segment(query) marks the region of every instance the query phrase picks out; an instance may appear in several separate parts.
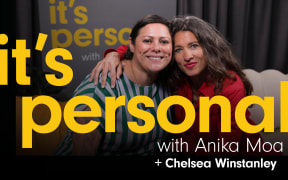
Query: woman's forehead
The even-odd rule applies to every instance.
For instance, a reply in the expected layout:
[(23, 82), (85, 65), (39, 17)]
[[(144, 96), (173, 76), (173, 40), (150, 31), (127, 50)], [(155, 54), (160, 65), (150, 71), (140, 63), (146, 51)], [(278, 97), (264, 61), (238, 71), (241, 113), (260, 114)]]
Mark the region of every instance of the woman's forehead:
[(166, 25), (159, 23), (150, 23), (152, 24), (148, 24), (141, 28), (138, 35), (140, 36), (144, 36), (159, 37), (164, 37), (171, 38), (171, 35), (169, 29)]

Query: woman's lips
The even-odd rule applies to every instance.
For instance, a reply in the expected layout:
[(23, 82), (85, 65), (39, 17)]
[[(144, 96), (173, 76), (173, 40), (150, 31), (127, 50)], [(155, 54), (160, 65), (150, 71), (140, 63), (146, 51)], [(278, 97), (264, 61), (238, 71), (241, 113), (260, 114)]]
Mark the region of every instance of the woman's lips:
[(147, 57), (149, 60), (157, 62), (162, 60), (163, 58), (163, 56), (147, 56)]
[(186, 68), (190, 69), (194, 68), (197, 64), (197, 62), (189, 62), (191, 63), (186, 63), (185, 66)]

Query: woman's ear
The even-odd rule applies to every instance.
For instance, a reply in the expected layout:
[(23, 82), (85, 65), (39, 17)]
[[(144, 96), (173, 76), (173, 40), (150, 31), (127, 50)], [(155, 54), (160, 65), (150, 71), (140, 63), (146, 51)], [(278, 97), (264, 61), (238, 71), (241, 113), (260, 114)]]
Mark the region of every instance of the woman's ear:
[(134, 45), (133, 45), (131, 37), (129, 37), (129, 47), (131, 52), (134, 53)]

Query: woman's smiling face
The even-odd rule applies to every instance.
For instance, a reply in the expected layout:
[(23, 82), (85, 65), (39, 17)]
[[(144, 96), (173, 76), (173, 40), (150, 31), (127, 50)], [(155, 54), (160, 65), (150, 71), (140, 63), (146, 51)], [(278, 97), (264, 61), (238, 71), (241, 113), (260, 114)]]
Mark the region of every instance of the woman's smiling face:
[(174, 53), (175, 59), (178, 65), (178, 66), (187, 76), (192, 77), (199, 75), (206, 67), (207, 65), (206, 59), (204, 57), (204, 53), (203, 49), (199, 43), (197, 39), (193, 33), (189, 31), (180, 31), (175, 34), (174, 39), (175, 44), (174, 45)]
[(172, 39), (168, 27), (162, 24), (158, 23), (151, 23), (153, 24), (148, 24), (142, 28), (141, 28), (137, 37), (133, 45), (130, 39), (130, 48), (133, 53), (133, 58), (137, 63), (144, 71), (151, 73), (157, 73), (164, 69), (170, 62), (172, 57)]

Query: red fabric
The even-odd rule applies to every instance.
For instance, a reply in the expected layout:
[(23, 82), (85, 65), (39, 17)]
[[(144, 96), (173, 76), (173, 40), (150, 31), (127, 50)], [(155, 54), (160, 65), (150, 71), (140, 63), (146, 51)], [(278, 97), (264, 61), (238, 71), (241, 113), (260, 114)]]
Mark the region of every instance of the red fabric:
[[(228, 78), (224, 80), (221, 95), (229, 99), (231, 106), (231, 133), (221, 133), (221, 111), (218, 105), (211, 106), (210, 111), (210, 129), (209, 133), (199, 133), (199, 101), (195, 106), (195, 120), (193, 126), (187, 131), (182, 134), (177, 135), (179, 140), (181, 137), (183, 142), (187, 142), (189, 147), (188, 154), (207, 155), (274, 155), (281, 155), (281, 153), (274, 152), (258, 152), (260, 151), (252, 152), (251, 148), (249, 153), (247, 151), (247, 138), (249, 138), (251, 144), (255, 145), (260, 137), (261, 145), (262, 146), (263, 141), (259, 133), (254, 134), (250, 134), (246, 133), (239, 129), (236, 123), (235, 118), (235, 109), (238, 103), (245, 95), (245, 91), (243, 83), (239, 76), (234, 72), (230, 71), (229, 73), (233, 74), (236, 78), (236, 81)], [(195, 149), (201, 137), (205, 143), (206, 147), (208, 142), (215, 142), (217, 147), (219, 143), (220, 153), (216, 147), (216, 152), (206, 152), (202, 149), (200, 149), (195, 152)], [(207, 84), (205, 81), (199, 89), (199, 96), (204, 96), (212, 98), (214, 95), (215, 97), (214, 90), (215, 84)], [(186, 82), (178, 92), (178, 94), (187, 98), (192, 102), (193, 93), (192, 92), (191, 86), (187, 80)], [(234, 142), (238, 143), (239, 152), (227, 152), (221, 149), (222, 145), (222, 138), (224, 143), (229, 142)], [(184, 109), (180, 106), (175, 106), (175, 121), (179, 123), (183, 121), (185, 117)], [(121, 45), (118, 49), (114, 50), (115, 49), (106, 50), (105, 54), (112, 51), (117, 51), (120, 55), (122, 60), (128, 48), (128, 46)], [(247, 121), (251, 124), (255, 124), (249, 117), (250, 113), (247, 109), (246, 116)], [(235, 150), (235, 143), (231, 144), (231, 150)], [(225, 147), (229, 148), (229, 144)]]
[(123, 59), (125, 54), (128, 49), (128, 46), (122, 45), (120, 46), (116, 49), (111, 49), (113, 48), (107, 49), (104, 53), (104, 58), (109, 52), (113, 52), (117, 51), (119, 53), (121, 61)]
[[(263, 142), (259, 134), (249, 134), (244, 132), (239, 129), (236, 123), (234, 113), (235, 115), (235, 109), (238, 103), (245, 95), (245, 91), (243, 83), (239, 76), (233, 72), (229, 72), (234, 74), (236, 78), (236, 82), (231, 79), (225, 79), (223, 83), (223, 87), (222, 91), (220, 95), (224, 96), (230, 100), (231, 106), (231, 133), (221, 133), (221, 111), (219, 105), (212, 105), (210, 109), (210, 131), (207, 133), (199, 133), (199, 102), (194, 106), (196, 114), (194, 123), (191, 128), (187, 131), (183, 133), (178, 135), (178, 139), (182, 138), (182, 142), (187, 142), (189, 149), (188, 154), (207, 155), (240, 155), (238, 154), (247, 155), (254, 155), (258, 154), (264, 155), (264, 154), (268, 155), (275, 154), (274, 152), (268, 153), (262, 152), (252, 152), (251, 148), (249, 153), (247, 152), (246, 145), (246, 138), (249, 138), (250, 142), (254, 146), (260, 138), (262, 143)], [(199, 89), (199, 96), (204, 96), (212, 98), (214, 95), (214, 90), (215, 84), (207, 84), (205, 81)], [(178, 94), (187, 98), (192, 102), (193, 95), (191, 86), (187, 80), (183, 87), (178, 92)], [(210, 152), (205, 152), (204, 148), (198, 149), (196, 153), (195, 151), (200, 138), (202, 138), (205, 143), (206, 150), (208, 142), (215, 142), (216, 146), (216, 151), (210, 149)], [(175, 106), (175, 120), (179, 123), (183, 121), (185, 117), (185, 113), (184, 109), (180, 106)], [(247, 109), (246, 117), (247, 121), (251, 124), (255, 124), (249, 117), (250, 113)], [(231, 152), (229, 148), (229, 144), (231, 144), (231, 150), (234, 151), (236, 148), (236, 143), (238, 143), (239, 150), (238, 152)], [(235, 143), (229, 143), (225, 146), (229, 153), (224, 148), (222, 151), (222, 139), (225, 145), (226, 142), (237, 142)], [(219, 144), (220, 149), (217, 148), (218, 144)]]

